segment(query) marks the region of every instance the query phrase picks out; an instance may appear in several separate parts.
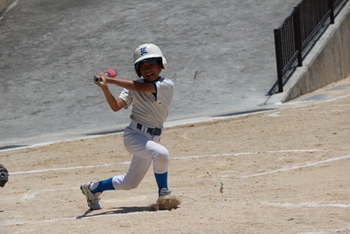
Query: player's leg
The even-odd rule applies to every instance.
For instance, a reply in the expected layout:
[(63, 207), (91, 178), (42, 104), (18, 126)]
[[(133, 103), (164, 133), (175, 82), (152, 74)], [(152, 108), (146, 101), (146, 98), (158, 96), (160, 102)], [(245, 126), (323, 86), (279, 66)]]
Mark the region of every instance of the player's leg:
[(108, 190), (127, 190), (135, 188), (138, 186), (146, 174), (152, 162), (152, 159), (143, 158), (135, 156), (133, 156), (128, 172), (124, 175), (120, 175), (109, 178), (104, 180), (93, 182), (86, 182), (81, 185), (81, 189), (84, 195), (86, 196), (88, 205), (92, 210), (101, 209), (102, 207), (99, 202), (101, 193)]
[[(166, 148), (154, 141), (132, 130), (127, 128), (124, 137), (124, 144), (127, 150), (134, 155), (131, 162), (128, 172), (124, 175), (120, 175), (96, 182), (89, 182), (82, 184), (81, 189), (83, 193), (87, 198), (88, 205), (92, 209), (100, 209), (101, 205), (99, 203), (100, 198), (99, 197), (103, 191), (110, 190), (127, 190), (135, 188), (138, 186), (146, 174), (153, 160), (153, 168), (158, 186), (158, 190), (159, 196), (164, 196), (170, 194), (170, 190), (168, 188), (168, 179), (169, 153)], [(159, 141), (159, 137), (155, 137), (154, 140)]]
[(124, 135), (124, 144), (127, 150), (134, 155), (138, 155), (140, 157), (147, 159), (151, 159), (153, 162), (153, 169), (158, 187), (158, 192), (160, 196), (164, 196), (171, 193), (168, 187), (168, 172), (170, 157), (168, 150), (163, 146), (159, 144), (160, 136), (153, 136), (148, 135), (147, 137), (138, 133), (135, 136), (135, 131), (131, 130)]
[(114, 189), (119, 190), (128, 190), (136, 188), (140, 184), (147, 172), (152, 162), (152, 160), (148, 158), (144, 158), (136, 156), (133, 156), (130, 166), (126, 174), (125, 175), (113, 176), (112, 181)]
[(151, 153), (152, 151), (153, 158), (152, 156), (153, 164), (153, 169), (155, 177), (158, 187), (158, 192), (159, 196), (165, 196), (171, 193), (168, 187), (168, 171), (169, 167), (170, 157), (168, 150), (163, 146), (156, 142), (152, 141), (148, 141), (147, 144), (147, 148)]

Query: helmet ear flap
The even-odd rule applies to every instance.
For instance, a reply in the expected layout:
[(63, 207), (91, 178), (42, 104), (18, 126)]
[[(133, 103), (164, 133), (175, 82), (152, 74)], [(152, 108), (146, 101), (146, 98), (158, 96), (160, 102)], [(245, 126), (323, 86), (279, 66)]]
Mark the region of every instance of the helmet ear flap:
[(160, 57), (156, 59), (158, 60), (156, 61), (158, 65), (162, 67), (164, 70), (163, 61), (162, 63), (163, 59), (164, 58)]
[(141, 77), (141, 73), (139, 67), (140, 62), (137, 63), (133, 66), (135, 67), (135, 71), (138, 77)]
[(164, 56), (160, 57), (158, 61), (159, 61), (159, 63), (165, 71), (166, 67), (167, 69), (167, 62)]

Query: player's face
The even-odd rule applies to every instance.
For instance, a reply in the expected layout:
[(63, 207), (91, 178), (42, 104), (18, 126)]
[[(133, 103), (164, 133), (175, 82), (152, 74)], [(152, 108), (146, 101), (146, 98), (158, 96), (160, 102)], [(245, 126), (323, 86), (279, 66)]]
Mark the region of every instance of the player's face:
[(161, 65), (156, 62), (148, 62), (144, 61), (146, 62), (141, 62), (140, 67), (140, 72), (143, 78), (147, 81), (152, 82), (158, 79), (160, 73), (162, 69)]

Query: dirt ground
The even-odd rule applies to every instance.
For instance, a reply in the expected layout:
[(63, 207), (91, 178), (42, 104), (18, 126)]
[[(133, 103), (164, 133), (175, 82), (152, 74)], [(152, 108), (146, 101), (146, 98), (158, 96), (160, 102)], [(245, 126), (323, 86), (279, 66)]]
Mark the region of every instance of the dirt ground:
[(156, 185), (151, 168), (138, 189), (127, 191), (107, 191), (102, 196), (103, 210), (89, 211), (79, 186), (83, 182), (103, 179), (126, 172), (131, 157), (123, 147), (121, 134), (63, 142), (29, 148), (5, 151), (0, 151), (0, 160), (11, 172), (9, 181), (4, 188), (0, 188), (0, 233), (185, 233), (350, 233), (350, 178), (349, 174), (350, 162), (350, 90), (349, 78), (282, 105), (271, 105), (272, 110), (253, 114), (220, 118), (211, 121), (166, 128), (161, 143), (168, 148), (172, 156), (169, 174), (169, 183), (174, 195), (183, 200), (179, 208), (171, 211), (151, 211), (149, 207), (156, 199)]

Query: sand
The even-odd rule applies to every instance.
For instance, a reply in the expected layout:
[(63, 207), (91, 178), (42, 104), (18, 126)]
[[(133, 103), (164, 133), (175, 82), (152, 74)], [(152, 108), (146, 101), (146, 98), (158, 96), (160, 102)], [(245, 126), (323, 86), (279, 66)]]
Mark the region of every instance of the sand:
[(73, 140), (28, 148), (5, 151), (0, 151), (0, 163), (4, 164), (11, 173), (9, 181), (4, 188), (0, 188), (0, 233), (206, 233), (350, 233), (350, 179), (349, 175), (350, 161), (350, 146), (349, 142), (350, 122), (350, 93), (349, 78), (341, 81), (282, 105), (269, 105), (270, 110), (251, 114), (213, 119), (209, 121), (166, 128), (161, 141), (171, 153), (169, 183), (174, 195), (182, 200), (180, 207), (170, 211), (153, 211), (148, 207), (157, 200), (156, 185), (151, 168), (138, 188), (128, 191), (108, 191), (103, 194), (101, 201), (104, 209), (95, 211), (88, 210), (85, 199), (79, 188), (82, 182), (98, 180), (125, 173), (131, 157), (124, 148), (121, 134), (107, 135), (93, 138)]

